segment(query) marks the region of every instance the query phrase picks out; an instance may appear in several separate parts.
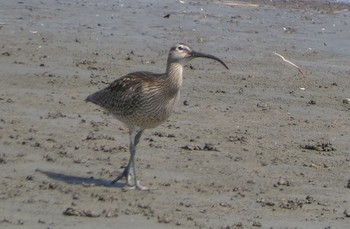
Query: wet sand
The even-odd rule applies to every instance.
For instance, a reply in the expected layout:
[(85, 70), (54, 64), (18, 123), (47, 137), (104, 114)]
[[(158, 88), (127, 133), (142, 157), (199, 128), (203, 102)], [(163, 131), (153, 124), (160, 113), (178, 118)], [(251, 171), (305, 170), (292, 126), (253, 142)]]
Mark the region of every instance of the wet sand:
[[(0, 9), (0, 115), (0, 228), (347, 228), (350, 223), (350, 144), (349, 140), (350, 122), (349, 110), (350, 86), (350, 13), (348, 6), (323, 4), (296, 4), (284, 1), (261, 3), (255, 0), (249, 4), (235, 1), (139, 1), (135, 2), (121, 1), (21, 1), (3, 0)], [(167, 122), (155, 129), (146, 131), (140, 144), (137, 157), (137, 168), (142, 183), (155, 189), (147, 192), (123, 190), (123, 181), (112, 186), (108, 183), (121, 171), (129, 157), (127, 128), (92, 104), (83, 102), (86, 96), (127, 73), (140, 70), (164, 72), (169, 47), (178, 42), (186, 42), (196, 50), (213, 54), (224, 60), (231, 69), (226, 71), (219, 63), (203, 59), (194, 60), (186, 66), (182, 95), (174, 113)], [(273, 53), (278, 53), (301, 68), (302, 73), (296, 68)]]

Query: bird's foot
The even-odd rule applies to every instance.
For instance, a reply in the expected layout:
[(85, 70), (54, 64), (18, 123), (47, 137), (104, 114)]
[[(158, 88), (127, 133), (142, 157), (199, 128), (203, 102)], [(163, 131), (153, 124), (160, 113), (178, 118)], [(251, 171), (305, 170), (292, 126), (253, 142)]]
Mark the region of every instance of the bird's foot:
[(133, 173), (130, 173), (132, 172), (127, 170), (129, 170), (128, 167), (126, 167), (123, 172), (116, 177), (111, 183), (112, 184), (114, 184), (121, 179), (125, 177), (126, 179), (126, 186), (123, 188), (125, 191), (130, 190), (140, 190), (145, 191), (152, 190), (149, 188), (141, 185), (139, 180), (137, 180)]
[(124, 171), (120, 174), (112, 181), (111, 180), (111, 184), (115, 184), (119, 179), (120, 181), (120, 179), (125, 177), (127, 182), (127, 184), (131, 184), (130, 183), (132, 179), (132, 175), (128, 172), (128, 167), (125, 167)]
[(125, 187), (124, 188), (125, 191), (130, 190), (135, 190), (146, 191), (150, 191), (151, 189), (147, 187), (141, 185), (139, 181), (136, 181), (136, 185), (134, 184), (127, 183), (127, 186)]

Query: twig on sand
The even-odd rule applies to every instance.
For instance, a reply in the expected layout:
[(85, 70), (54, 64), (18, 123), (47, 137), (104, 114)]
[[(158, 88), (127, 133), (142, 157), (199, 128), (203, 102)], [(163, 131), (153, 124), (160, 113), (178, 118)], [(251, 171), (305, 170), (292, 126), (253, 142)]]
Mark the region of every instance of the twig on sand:
[(282, 55), (275, 52), (273, 52), (273, 53), (281, 58), (282, 58), (282, 60), (297, 68), (302, 75), (304, 75), (304, 74), (300, 67), (288, 60), (283, 57)]
[(233, 1), (228, 2), (216, 2), (219, 3), (226, 5), (233, 6), (250, 7), (259, 7), (259, 5), (258, 4), (254, 4), (248, 3), (237, 1)]

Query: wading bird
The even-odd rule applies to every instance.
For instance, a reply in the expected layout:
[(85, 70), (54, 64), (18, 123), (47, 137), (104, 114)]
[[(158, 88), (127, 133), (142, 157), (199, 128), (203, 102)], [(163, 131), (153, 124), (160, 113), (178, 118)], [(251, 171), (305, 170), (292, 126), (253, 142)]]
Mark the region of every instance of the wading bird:
[(110, 113), (129, 128), (130, 146), (130, 158), (128, 163), (123, 172), (112, 181), (112, 184), (125, 176), (126, 182), (130, 189), (133, 188), (143, 190), (149, 189), (141, 185), (136, 175), (135, 162), (136, 148), (145, 129), (154, 128), (168, 119), (172, 112), (174, 105), (179, 98), (183, 77), (183, 67), (186, 62), (195, 58), (206, 58), (215, 60), (221, 63), (227, 69), (227, 65), (221, 60), (215, 56), (194, 51), (185, 44), (180, 43), (172, 47), (169, 52), (167, 61), (166, 72), (161, 74), (152, 73), (143, 71), (130, 73), (112, 82), (109, 86), (90, 95), (85, 100), (91, 102), (103, 108)]

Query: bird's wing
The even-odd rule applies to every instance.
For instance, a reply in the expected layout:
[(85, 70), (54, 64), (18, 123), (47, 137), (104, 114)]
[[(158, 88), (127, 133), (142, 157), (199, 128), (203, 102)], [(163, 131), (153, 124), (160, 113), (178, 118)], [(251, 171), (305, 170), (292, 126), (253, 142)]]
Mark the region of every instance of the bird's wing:
[(102, 107), (109, 109), (118, 110), (130, 106), (135, 106), (140, 100), (142, 98), (143, 88), (147, 83), (152, 83), (157, 78), (162, 76), (164, 74), (156, 74), (148, 72), (134, 72), (117, 79), (112, 82), (109, 86), (94, 93), (88, 96), (86, 100)]

